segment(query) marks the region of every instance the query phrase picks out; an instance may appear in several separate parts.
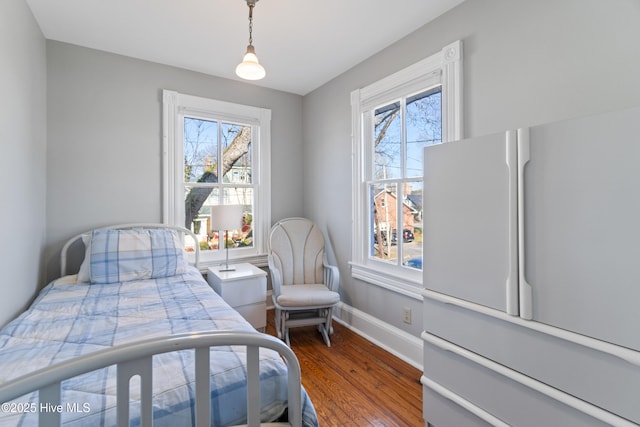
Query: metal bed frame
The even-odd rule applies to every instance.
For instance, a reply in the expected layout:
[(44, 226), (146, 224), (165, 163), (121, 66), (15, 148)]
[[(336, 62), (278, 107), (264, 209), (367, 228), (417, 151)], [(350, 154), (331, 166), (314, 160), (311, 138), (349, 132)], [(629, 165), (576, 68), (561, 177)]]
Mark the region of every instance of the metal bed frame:
[[(61, 407), (61, 381), (112, 365), (117, 365), (117, 422), (120, 427), (129, 426), (129, 382), (132, 377), (139, 375), (141, 388), (141, 427), (151, 427), (153, 423), (152, 404), (152, 355), (195, 348), (196, 402), (196, 427), (211, 426), (210, 384), (209, 380), (210, 358), (209, 347), (237, 345), (247, 347), (247, 400), (248, 426), (302, 426), (302, 414), (300, 365), (293, 351), (277, 338), (256, 332), (240, 332), (216, 331), (207, 333), (183, 334), (151, 339), (110, 348), (41, 369), (0, 386), (0, 402), (6, 402), (36, 390), (40, 393), (37, 408), (53, 408), (49, 411), (39, 411), (39, 426), (59, 426), (61, 412), (54, 409)], [(259, 351), (261, 347), (277, 351), (285, 360), (288, 368), (288, 422), (260, 424)]]
[[(195, 400), (196, 427), (211, 426), (210, 383), (209, 379), (210, 359), (210, 348), (218, 346), (245, 346), (247, 350), (247, 426), (289, 426), (298, 427), (302, 425), (302, 393), (300, 365), (293, 351), (279, 339), (259, 332), (234, 331), (213, 331), (159, 337), (112, 347), (46, 367), (11, 381), (0, 386), (0, 402), (7, 402), (31, 392), (38, 391), (39, 402), (37, 408), (52, 408), (48, 411), (39, 411), (39, 426), (59, 426), (61, 411), (54, 410), (61, 407), (61, 382), (67, 379), (113, 365), (117, 365), (117, 422), (120, 427), (129, 426), (129, 382), (132, 377), (139, 376), (141, 392), (140, 426), (151, 427), (153, 423), (152, 402), (152, 382), (153, 378), (152, 355), (191, 349), (195, 349), (196, 402)], [(286, 362), (288, 374), (288, 423), (260, 423), (259, 357), (260, 347), (277, 351)], [(191, 235), (195, 243), (195, 267), (199, 262), (199, 250), (195, 234), (183, 227), (144, 223), (108, 226), (102, 229), (167, 228)], [(67, 275), (67, 253), (72, 244), (82, 238), (80, 233), (66, 242), (61, 251), (61, 274)]]

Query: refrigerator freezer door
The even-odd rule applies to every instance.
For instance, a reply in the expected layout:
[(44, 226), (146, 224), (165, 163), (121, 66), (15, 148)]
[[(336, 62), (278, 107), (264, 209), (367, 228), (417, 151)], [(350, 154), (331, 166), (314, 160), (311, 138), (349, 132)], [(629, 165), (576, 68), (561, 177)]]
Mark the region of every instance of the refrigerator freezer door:
[(524, 256), (521, 273), (531, 287), (533, 320), (640, 351), (640, 335), (637, 331), (640, 324), (640, 277), (637, 272), (640, 258), (640, 108), (637, 108), (529, 128), (529, 160), (523, 170), (524, 206), (523, 240)]
[(432, 146), (425, 148), (424, 171), (423, 223), (424, 252), (423, 271), (425, 288), (512, 314), (518, 316), (517, 271), (517, 192), (516, 135), (514, 131)]

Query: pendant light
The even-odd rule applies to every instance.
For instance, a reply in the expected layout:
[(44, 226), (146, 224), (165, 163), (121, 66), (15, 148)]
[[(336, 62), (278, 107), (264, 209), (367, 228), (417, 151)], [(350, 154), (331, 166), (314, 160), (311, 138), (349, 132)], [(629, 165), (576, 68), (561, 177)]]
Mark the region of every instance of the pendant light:
[(260, 65), (254, 49), (252, 37), (253, 19), (253, 8), (258, 0), (246, 0), (249, 10), (249, 44), (248, 46), (242, 62), (236, 68), (236, 74), (240, 77), (247, 80), (259, 80), (265, 77), (266, 73), (264, 68)]

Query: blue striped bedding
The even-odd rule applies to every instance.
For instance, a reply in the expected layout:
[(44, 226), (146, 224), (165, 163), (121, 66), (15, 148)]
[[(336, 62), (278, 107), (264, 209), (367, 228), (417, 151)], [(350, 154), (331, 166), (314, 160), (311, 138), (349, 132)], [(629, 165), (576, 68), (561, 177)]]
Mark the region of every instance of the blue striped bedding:
[[(213, 292), (195, 268), (189, 266), (184, 274), (169, 277), (103, 284), (66, 284), (64, 278), (47, 285), (28, 310), (0, 331), (0, 383), (45, 366), (119, 344), (170, 334), (212, 330), (253, 330), (250, 324)], [(154, 356), (154, 426), (186, 426), (194, 423), (194, 404), (193, 351), (182, 351)], [(115, 426), (115, 367), (110, 367), (65, 381), (62, 385), (62, 401), (68, 403), (62, 413), (63, 426)], [(219, 347), (212, 350), (211, 360), (212, 414), (213, 425), (220, 426), (246, 423), (245, 347)], [(273, 421), (284, 413), (287, 401), (286, 367), (275, 351), (262, 349), (260, 353), (261, 365), (261, 401), (263, 421)], [(0, 416), (0, 425), (34, 425), (37, 414), (23, 411), (13, 412), (4, 404)], [(303, 399), (303, 423), (308, 426), (318, 426), (315, 411), (305, 392)], [(131, 409), (133, 425), (138, 423), (138, 408), (133, 403)], [(37, 404), (37, 397), (34, 393), (19, 400)], [(132, 400), (138, 400), (137, 387), (132, 387)]]

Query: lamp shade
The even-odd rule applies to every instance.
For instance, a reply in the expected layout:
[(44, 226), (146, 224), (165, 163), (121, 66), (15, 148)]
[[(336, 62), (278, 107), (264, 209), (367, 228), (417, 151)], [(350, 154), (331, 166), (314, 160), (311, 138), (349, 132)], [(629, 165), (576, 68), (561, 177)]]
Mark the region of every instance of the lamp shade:
[(241, 205), (216, 205), (211, 207), (211, 226), (212, 230), (231, 230), (240, 229), (242, 226), (243, 209)]
[(265, 77), (266, 73), (265, 69), (260, 65), (254, 49), (252, 45), (249, 45), (243, 59), (243, 62), (239, 64), (236, 68), (236, 74), (240, 77), (247, 80), (259, 80)]

